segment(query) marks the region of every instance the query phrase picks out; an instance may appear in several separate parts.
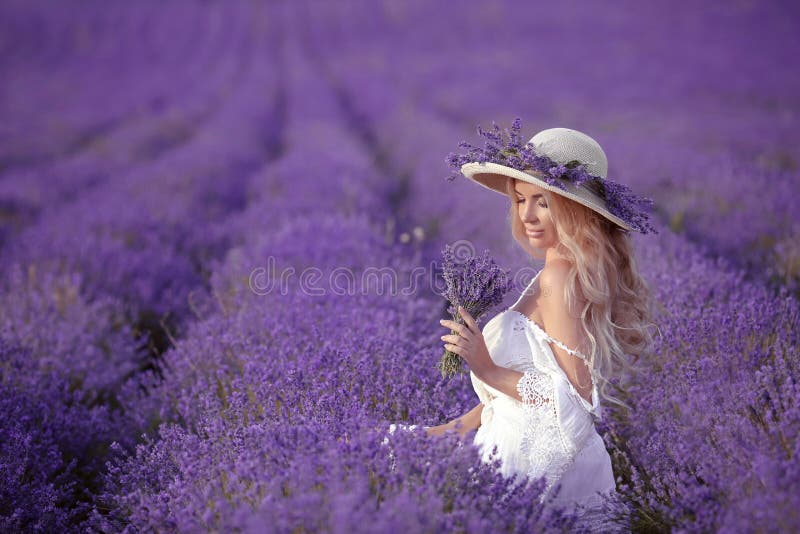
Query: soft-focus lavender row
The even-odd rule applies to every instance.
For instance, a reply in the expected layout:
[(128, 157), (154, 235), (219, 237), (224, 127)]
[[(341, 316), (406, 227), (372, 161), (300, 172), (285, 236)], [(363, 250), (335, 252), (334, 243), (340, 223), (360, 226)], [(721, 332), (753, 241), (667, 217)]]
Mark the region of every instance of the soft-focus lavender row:
[[(454, 191), (433, 178), (442, 154), (455, 149), (457, 141), (474, 135), (476, 123), (488, 127), (493, 119), (507, 128), (518, 115), (532, 134), (547, 127), (566, 126), (589, 132), (607, 149), (611, 174), (657, 200), (657, 211), (672, 229), (748, 268), (748, 276), (798, 290), (800, 281), (800, 242), (797, 145), (800, 141), (797, 115), (800, 73), (787, 67), (800, 49), (797, 6), (782, 2), (710, 7), (701, 11), (686, 1), (649, 3), (646, 9), (630, 0), (589, 8), (580, 2), (565, 2), (555, 6), (505, 1), (459, 8), (422, 2), (405, 2), (402, 7), (373, 6), (345, 14), (310, 1), (302, 13), (303, 41), (350, 93), (359, 113), (375, 120), (377, 144), (389, 147), (412, 132), (415, 142), (397, 157), (418, 169), (409, 187), (425, 202), (411, 204), (417, 219), (438, 227), (431, 204)], [(419, 147), (430, 147), (429, 159), (419, 157)], [(444, 240), (462, 237), (444, 229)]]
[[(154, 18), (150, 12), (130, 6), (85, 5), (87, 9), (49, 15), (29, 3), (5, 3), (0, 40), (5, 36), (3, 61), (2, 138), (0, 166), (5, 179), (0, 184), (3, 213), (12, 224), (7, 231), (17, 231), (50, 205), (66, 201), (123, 173), (130, 174), (164, 153), (186, 144), (204, 123), (210, 120), (249, 67), (253, 46), (247, 39), (248, 9), (218, 9), (196, 10), (189, 4), (167, 6), (161, 17)], [(117, 30), (128, 40), (115, 38)]]
[[(372, 268), (389, 268), (405, 281), (415, 267), (431, 265), (445, 242), (466, 238), (515, 270), (530, 265), (512, 243), (505, 222), (507, 200), (466, 182), (447, 183), (444, 157), (462, 139), (475, 138), (474, 125), (522, 117), (527, 129), (564, 125), (586, 130), (607, 147), (612, 173), (658, 203), (661, 235), (636, 239), (641, 268), (657, 293), (660, 335), (651, 369), (624, 393), (634, 409), (611, 412), (602, 429), (624, 499), (609, 504), (611, 515), (631, 517), (633, 530), (722, 531), (792, 530), (798, 528), (798, 338), (796, 218), (796, 72), (782, 68), (798, 38), (789, 32), (798, 15), (780, 3), (762, 7), (757, 18), (744, 7), (693, 14), (688, 24), (674, 2), (642, 9), (624, 1), (588, 9), (582, 4), (475, 3), (465, 10), (426, 3), (369, 3), (342, 11), (320, 2), (269, 4), (175, 2), (163, 11), (144, 5), (107, 6), (89, 1), (69, 14), (41, 5), (17, 2), (4, 4), (2, 24), (21, 44), (0, 41), (2, 73), (15, 73), (13, 85), (4, 85), (0, 195), (2, 251), (0, 404), (8, 415), (0, 425), (0, 528), (7, 530), (293, 531), (569, 531), (570, 518), (544, 514), (535, 506), (537, 489), (516, 487), (491, 471), (465, 443), (401, 432), (385, 438), (388, 423), (442, 424), (477, 402), (467, 380), (443, 380), (434, 366), (441, 354), (438, 321), (446, 304), (423, 284), (408, 292), (309, 295), (296, 278), (303, 269), (348, 269), (356, 278)], [(256, 294), (250, 284), (253, 271), (270, 265), (282, 272), (295, 268), (286, 293)], [(748, 39), (767, 25), (771, 31), (756, 47)]]
[[(69, 89), (58, 94), (60, 99), (75, 94), (75, 121), (60, 134), (41, 140), (51, 130), (30, 120), (71, 120), (68, 113), (55, 114), (47, 105), (67, 106), (45, 94), (5, 86), (8, 93), (41, 107), (41, 115), (21, 114), (18, 123), (14, 118), (21, 109), (10, 97), (6, 125), (18, 144), (28, 137), (32, 147), (48, 150), (48, 138), (55, 147), (50, 154), (30, 154), (18, 145), (5, 161), (3, 206), (10, 224), (4, 227), (2, 305), (0, 316), (4, 342), (3, 383), (8, 389), (9, 413), (28, 414), (8, 421), (11, 426), (3, 430), (8, 474), (3, 487), (3, 528), (56, 528), (81, 521), (94, 504), (108, 448), (113, 440), (132, 445), (143, 428), (135, 426), (136, 409), (124, 410), (126, 389), (139, 389), (139, 372), (160, 368), (159, 356), (192, 318), (191, 296), (205, 292), (211, 262), (229, 248), (228, 237), (217, 228), (245, 207), (247, 185), (282, 151), (282, 88), (280, 84), (279, 33), (268, 29), (269, 17), (253, 21), (248, 6), (232, 6), (225, 13), (199, 12), (186, 5), (184, 10), (210, 22), (196, 26), (194, 39), (208, 43), (210, 57), (183, 57), (185, 70), (166, 64), (162, 84), (146, 94), (160, 109), (141, 107), (145, 90), (131, 80), (119, 80), (98, 65), (121, 70), (133, 78), (156, 82), (146, 50), (103, 50), (118, 43), (117, 31), (134, 39), (154, 21), (167, 25), (152, 46), (163, 47), (169, 34), (191, 36), (195, 18), (141, 11), (133, 20), (94, 8), (62, 31), (55, 43), (31, 43), (43, 50), (26, 50), (25, 38), (35, 42), (35, 35), (13, 29), (16, 23), (62, 26), (58, 13), (6, 8), (15, 15), (3, 19), (22, 39), (14, 50), (23, 62), (30, 53), (34, 61), (24, 70), (11, 54), (4, 56), (4, 67), (19, 77), (49, 75)], [(74, 39), (87, 39), (98, 56), (97, 65), (78, 52), (58, 62), (66, 74), (51, 70), (48, 56), (60, 53)], [(230, 46), (215, 46), (217, 30)], [(98, 133), (98, 123), (119, 123)], [(48, 454), (27, 453), (49, 445)], [(105, 83), (90, 83), (95, 75)], [(241, 19), (244, 31), (232, 22)]]

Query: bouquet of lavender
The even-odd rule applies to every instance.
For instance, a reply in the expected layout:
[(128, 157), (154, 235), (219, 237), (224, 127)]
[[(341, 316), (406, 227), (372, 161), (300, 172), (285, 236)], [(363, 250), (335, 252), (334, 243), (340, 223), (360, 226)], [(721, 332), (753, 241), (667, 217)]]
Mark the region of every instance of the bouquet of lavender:
[[(480, 256), (471, 256), (461, 260), (456, 255), (452, 247), (446, 244), (443, 253), (443, 276), (446, 286), (445, 290), (441, 295), (449, 301), (450, 305), (447, 310), (458, 324), (464, 324), (464, 320), (458, 312), (459, 305), (470, 313), (476, 321), (488, 310), (501, 302), (513, 285), (508, 272), (500, 268), (489, 255), (488, 249)], [(465, 372), (461, 358), (458, 354), (446, 350), (437, 366), (443, 377), (454, 375), (460, 372)]]

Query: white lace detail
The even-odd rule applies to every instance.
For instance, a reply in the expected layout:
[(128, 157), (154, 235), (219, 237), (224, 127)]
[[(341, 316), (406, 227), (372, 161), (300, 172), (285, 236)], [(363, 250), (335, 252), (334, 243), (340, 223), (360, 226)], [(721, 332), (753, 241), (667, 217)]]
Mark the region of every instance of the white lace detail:
[[(543, 503), (558, 490), (557, 502), (562, 504), (586, 502), (588, 493), (616, 488), (609, 455), (604, 446), (597, 446), (598, 436), (590, 413), (601, 408), (594, 382), (591, 405), (577, 393), (555, 357), (554, 349), (564, 345), (548, 335), (530, 318), (519, 312), (507, 309), (488, 322), (483, 330), (489, 354), (496, 365), (518, 371), (522, 374), (516, 386), (517, 395), (498, 390), (483, 382), (470, 372), (473, 387), (483, 405), (481, 425), (475, 435), (474, 443), (480, 447), (483, 461), (488, 462), (496, 455), (502, 459), (500, 470), (505, 476), (514, 475), (544, 481), (546, 490), (540, 498)], [(580, 353), (567, 348), (566, 352), (580, 357)]]
[(513, 322), (512, 328), (515, 333), (524, 333), (526, 326), (523, 321), (522, 319), (517, 319), (517, 320)]
[(519, 380), (516, 387), (521, 396), (523, 404), (529, 404), (538, 407), (543, 407), (551, 401), (553, 389), (552, 378), (536, 370), (531, 369), (526, 371)]
[(528, 369), (518, 381), (516, 388), (522, 399), (522, 409), (526, 422), (521, 445), (523, 453), (529, 462), (528, 477), (534, 479), (544, 476), (546, 483), (545, 491), (542, 496), (548, 495), (575, 458), (562, 433), (558, 417), (557, 406), (554, 400), (554, 385), (552, 377), (535, 369)]

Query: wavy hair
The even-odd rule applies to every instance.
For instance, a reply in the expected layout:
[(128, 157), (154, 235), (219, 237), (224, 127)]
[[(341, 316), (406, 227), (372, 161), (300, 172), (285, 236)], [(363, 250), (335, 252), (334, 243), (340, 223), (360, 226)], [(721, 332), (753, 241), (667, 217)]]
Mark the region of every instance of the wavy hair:
[[(653, 301), (651, 290), (639, 273), (629, 233), (593, 210), (561, 195), (544, 190), (545, 195), (559, 242), (558, 251), (571, 265), (566, 281), (564, 297), (570, 308), (575, 309), (578, 302), (584, 303), (581, 309), (581, 324), (590, 345), (587, 353), (600, 399), (631, 409), (627, 402), (609, 392), (611, 385), (627, 398), (626, 389), (613, 384), (618, 380), (623, 380), (643, 370), (637, 364), (640, 358), (651, 352), (653, 339), (649, 328), (656, 325), (651, 321)], [(514, 190), (515, 178), (507, 179), (507, 193), (510, 199), (509, 220), (513, 238), (527, 253), (536, 258), (541, 258), (541, 251), (531, 246), (525, 234), (524, 226), (516, 207)], [(599, 187), (590, 183), (589, 187)]]

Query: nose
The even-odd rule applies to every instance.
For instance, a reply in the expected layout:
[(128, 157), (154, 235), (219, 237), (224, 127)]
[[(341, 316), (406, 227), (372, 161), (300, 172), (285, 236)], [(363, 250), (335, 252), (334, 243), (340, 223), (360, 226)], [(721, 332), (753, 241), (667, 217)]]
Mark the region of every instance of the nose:
[(527, 203), (523, 215), (523, 222), (535, 222), (538, 220), (535, 213), (535, 207), (533, 203)]

